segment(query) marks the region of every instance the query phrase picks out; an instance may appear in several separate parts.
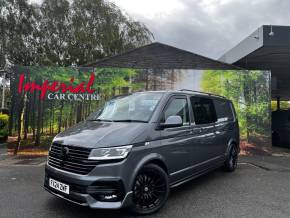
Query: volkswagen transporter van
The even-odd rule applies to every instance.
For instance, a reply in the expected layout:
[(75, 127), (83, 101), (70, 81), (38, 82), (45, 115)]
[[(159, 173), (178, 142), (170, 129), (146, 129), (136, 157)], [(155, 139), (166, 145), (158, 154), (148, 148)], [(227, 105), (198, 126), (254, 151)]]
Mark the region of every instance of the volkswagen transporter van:
[(46, 190), (55, 195), (77, 204), (94, 208), (111, 209), (128, 208), (136, 214), (147, 214), (155, 212), (164, 205), (168, 197), (170, 188), (177, 186), (217, 168), (223, 167), (225, 171), (233, 172), (237, 166), (239, 147), (239, 132), (238, 123), (232, 102), (220, 96), (187, 90), (179, 91), (160, 91), (140, 92), (124, 96), (115, 97), (107, 102), (102, 109), (91, 115), (87, 120), (76, 125), (57, 135), (52, 142), (45, 170), (45, 181), (44, 186)]

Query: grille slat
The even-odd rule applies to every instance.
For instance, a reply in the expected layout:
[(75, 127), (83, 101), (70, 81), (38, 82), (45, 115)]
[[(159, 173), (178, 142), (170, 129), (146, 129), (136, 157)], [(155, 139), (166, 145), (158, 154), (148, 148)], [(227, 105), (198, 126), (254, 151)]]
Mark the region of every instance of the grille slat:
[(87, 148), (80, 147), (68, 145), (64, 145), (55, 143), (54, 142), (51, 148), (52, 149), (56, 149), (61, 151), (64, 148), (62, 147), (67, 147), (69, 148), (71, 152), (77, 152), (84, 153), (84, 152), (88, 154), (91, 152), (91, 149)]
[[(87, 166), (88, 165), (90, 165), (95, 166), (97, 162), (94, 160), (82, 160), (73, 158), (69, 158), (71, 159), (66, 161), (73, 161), (75, 163), (79, 164), (83, 164)], [(50, 156), (50, 157), (55, 158), (55, 157)], [(59, 159), (58, 157), (57, 159)]]
[[(53, 143), (50, 150), (49, 155), (48, 164), (58, 169), (59, 169), (70, 172), (83, 175), (88, 174), (98, 163), (98, 161), (87, 160), (90, 153), (91, 149), (85, 148), (66, 145), (56, 144), (58, 143)], [(64, 147), (68, 148), (68, 153), (66, 154)]]
[[(78, 150), (71, 150), (71, 153), (76, 153), (74, 154), (85, 156), (89, 155), (90, 152), (82, 152)], [(57, 149), (53, 148), (52, 150), (56, 152), (61, 152), (61, 149)], [(71, 148), (70, 146), (69, 148)]]
[(82, 157), (87, 158), (89, 154), (83, 154), (79, 153), (79, 154), (76, 152), (71, 151), (70, 154), (75, 156), (78, 157)]
[[(79, 151), (75, 151), (71, 150), (70, 153), (76, 155), (77, 156), (86, 157), (89, 155), (89, 151), (88, 153), (83, 153)], [(62, 151), (63, 150), (59, 149), (52, 148), (51, 151), (57, 153), (61, 153)]]
[(60, 168), (57, 164), (49, 164), (52, 166), (59, 169), (70, 172), (83, 175), (87, 174), (87, 172), (83, 170), (77, 170), (64, 166)]
[[(70, 162), (72, 161), (69, 160), (65, 161), (65, 164), (69, 164), (77, 166), (84, 168), (90, 167), (94, 167), (97, 165), (93, 164), (83, 164), (75, 162)], [(49, 158), (50, 160), (54, 162), (59, 163), (60, 161), (60, 160), (50, 157)]]
[(60, 155), (61, 153), (60, 152), (56, 152), (52, 150), (51, 149), (50, 154), (56, 155)]

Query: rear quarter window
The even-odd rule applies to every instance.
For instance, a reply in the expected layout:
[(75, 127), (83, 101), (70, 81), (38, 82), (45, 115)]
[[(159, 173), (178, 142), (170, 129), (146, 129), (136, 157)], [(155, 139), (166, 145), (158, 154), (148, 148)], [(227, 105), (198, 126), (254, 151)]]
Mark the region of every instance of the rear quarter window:
[(193, 112), (194, 118), (196, 124), (207, 124), (216, 122), (216, 118), (217, 119), (215, 110), (213, 100), (211, 99), (200, 97), (190, 97), (191, 104)]
[(217, 122), (221, 122), (232, 121), (234, 120), (234, 116), (231, 104), (229, 101), (219, 100), (214, 100), (214, 105), (216, 110), (217, 118)]

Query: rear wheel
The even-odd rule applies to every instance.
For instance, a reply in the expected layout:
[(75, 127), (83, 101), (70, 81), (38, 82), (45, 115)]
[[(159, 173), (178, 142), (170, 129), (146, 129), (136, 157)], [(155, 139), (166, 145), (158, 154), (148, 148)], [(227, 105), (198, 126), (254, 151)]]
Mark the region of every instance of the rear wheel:
[(130, 208), (133, 213), (145, 215), (153, 213), (159, 210), (165, 203), (168, 197), (169, 193), (169, 182), (168, 177), (166, 173), (162, 168), (154, 164), (150, 164), (143, 167), (138, 174), (135, 179), (133, 187), (133, 203)]
[(230, 151), (226, 160), (224, 164), (224, 170), (228, 172), (232, 172), (237, 168), (238, 158), (238, 149), (236, 145), (232, 145)]

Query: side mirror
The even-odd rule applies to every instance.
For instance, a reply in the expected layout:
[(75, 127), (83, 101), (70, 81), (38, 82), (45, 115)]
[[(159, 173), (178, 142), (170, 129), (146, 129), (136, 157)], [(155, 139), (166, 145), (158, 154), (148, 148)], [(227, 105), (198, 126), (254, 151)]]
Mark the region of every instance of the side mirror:
[(170, 116), (166, 119), (165, 123), (160, 123), (160, 127), (163, 128), (179, 127), (183, 125), (183, 124), (182, 120), (180, 116)]

